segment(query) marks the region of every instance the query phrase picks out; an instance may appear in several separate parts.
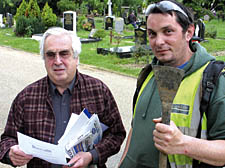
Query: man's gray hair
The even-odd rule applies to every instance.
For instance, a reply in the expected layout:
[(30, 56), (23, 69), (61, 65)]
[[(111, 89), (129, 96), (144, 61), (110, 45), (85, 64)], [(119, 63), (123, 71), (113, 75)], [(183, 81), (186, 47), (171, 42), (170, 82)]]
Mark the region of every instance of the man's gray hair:
[(51, 27), (53, 28), (49, 28), (43, 35), (42, 40), (41, 38), (39, 49), (40, 47), (40, 54), (44, 60), (44, 53), (45, 55), (44, 47), (46, 38), (51, 35), (59, 35), (63, 34), (67, 35), (71, 38), (72, 42), (72, 44), (73, 54), (74, 58), (78, 58), (78, 57), (81, 52), (81, 43), (79, 37), (77, 37), (77, 36), (74, 32), (63, 29), (65, 28), (57, 27)]

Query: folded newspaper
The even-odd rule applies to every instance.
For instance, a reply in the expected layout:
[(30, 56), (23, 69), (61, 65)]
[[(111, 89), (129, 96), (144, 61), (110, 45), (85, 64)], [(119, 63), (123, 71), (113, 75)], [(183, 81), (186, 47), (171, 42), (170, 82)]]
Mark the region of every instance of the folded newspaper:
[(103, 133), (108, 127), (99, 121), (97, 114), (90, 115), (87, 109), (84, 109), (80, 115), (72, 114), (69, 121), (65, 131), (63, 135), (58, 142), (58, 145), (56, 145), (41, 141), (28, 136), (22, 134), (18, 132), (17, 135), (20, 149), (26, 153), (47, 161), (51, 163), (64, 165), (68, 165), (66, 159), (67, 158), (71, 158), (79, 152), (82, 151), (86, 152), (94, 148), (94, 144), (97, 144), (102, 138)]

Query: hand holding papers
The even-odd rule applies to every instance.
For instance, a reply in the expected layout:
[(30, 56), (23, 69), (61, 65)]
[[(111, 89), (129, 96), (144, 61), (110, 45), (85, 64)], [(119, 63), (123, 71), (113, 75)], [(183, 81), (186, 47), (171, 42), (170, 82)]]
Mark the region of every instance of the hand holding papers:
[(20, 149), (26, 153), (47, 161), (51, 163), (64, 165), (68, 165), (65, 158), (72, 158), (76, 154), (81, 151), (85, 152), (93, 149), (93, 145), (98, 143), (102, 139), (102, 126), (104, 130), (106, 126), (104, 124), (100, 124), (97, 114), (90, 115), (90, 114), (85, 108), (80, 115), (73, 114), (70, 119), (64, 134), (58, 142), (58, 145), (56, 145), (37, 140), (33, 138), (27, 136), (20, 133), (18, 133), (18, 137), (19, 145)]
[(38, 140), (17, 132), (17, 135), (19, 144), (19, 148), (25, 153), (34, 156), (32, 157), (37, 157), (51, 163), (63, 165), (67, 165), (67, 163), (65, 155), (66, 155), (65, 150), (61, 147), (60, 146), (48, 143)]

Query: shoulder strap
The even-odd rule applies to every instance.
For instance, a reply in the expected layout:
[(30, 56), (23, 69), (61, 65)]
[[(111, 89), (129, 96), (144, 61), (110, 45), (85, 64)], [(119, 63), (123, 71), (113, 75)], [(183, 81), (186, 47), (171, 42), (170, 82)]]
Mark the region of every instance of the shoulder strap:
[(211, 95), (212, 92), (220, 75), (222, 70), (223, 70), (225, 66), (225, 62), (221, 61), (211, 61), (206, 68), (203, 73), (202, 86), (202, 96), (200, 108), (201, 116), (203, 116), (204, 111), (206, 114), (207, 117), (208, 115), (208, 108), (209, 102)]
[[(221, 61), (216, 61), (214, 60), (209, 63), (203, 73), (202, 86), (202, 95), (200, 107), (200, 121), (201, 121), (202, 118), (205, 111), (206, 117), (208, 117), (208, 110), (210, 98), (217, 81), (221, 73), (225, 66), (225, 62)], [(201, 163), (201, 167), (199, 164), (199, 161), (195, 160), (193, 160), (193, 168), (206, 167), (204, 168), (210, 167), (211, 168), (215, 166), (204, 164), (206, 163)], [(197, 136), (195, 137), (200, 138), (201, 136), (201, 125), (202, 123), (200, 122), (198, 128)]]

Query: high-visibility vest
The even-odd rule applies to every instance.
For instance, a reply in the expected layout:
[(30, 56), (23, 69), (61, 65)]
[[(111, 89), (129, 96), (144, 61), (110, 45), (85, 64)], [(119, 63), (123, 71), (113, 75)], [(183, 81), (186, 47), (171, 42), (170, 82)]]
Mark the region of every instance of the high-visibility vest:
[[(208, 64), (206, 64), (199, 69), (183, 79), (180, 85), (176, 95), (173, 102), (171, 113), (171, 120), (173, 121), (183, 134), (188, 135), (194, 137), (196, 137), (198, 129), (199, 123), (202, 122), (202, 127), (201, 138), (203, 139), (207, 139), (206, 135), (207, 123), (206, 117), (204, 114), (202, 120), (200, 121), (200, 111), (201, 89), (201, 83), (203, 71), (204, 71)], [(189, 156), (174, 154), (176, 155), (168, 155), (169, 160), (171, 167), (172, 168), (192, 168), (192, 158), (188, 157)], [(140, 96), (147, 84), (150, 80), (153, 77), (154, 73), (152, 70), (151, 72), (146, 79), (143, 84), (139, 93), (136, 103), (137, 104), (138, 101)], [(135, 106), (134, 111), (134, 116), (136, 110), (136, 104)]]

